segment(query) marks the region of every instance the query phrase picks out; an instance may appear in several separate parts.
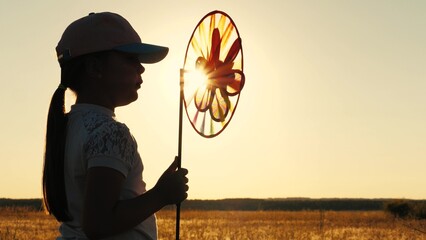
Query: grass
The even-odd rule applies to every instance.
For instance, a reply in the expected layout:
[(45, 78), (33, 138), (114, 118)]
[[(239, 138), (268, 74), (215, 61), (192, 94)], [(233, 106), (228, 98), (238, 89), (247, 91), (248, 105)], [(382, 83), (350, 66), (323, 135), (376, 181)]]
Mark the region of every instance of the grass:
[(26, 240), (51, 239), (55, 239), (58, 235), (58, 224), (53, 217), (46, 215), (45, 213), (28, 208), (24, 207), (6, 207), (0, 209), (0, 240)]
[[(318, 240), (329, 239), (337, 240), (344, 239), (364, 240), (371, 239), (384, 240), (388, 239), (411, 240), (426, 240), (426, 220), (402, 220), (396, 219), (381, 211), (357, 211), (345, 212), (323, 211), (296, 211), (292, 212), (286, 211), (182, 211), (181, 216), (181, 240), (195, 239), (199, 240), (206, 239), (228, 240), (245, 239), (268, 240), (281, 239), (297, 240), (306, 239)], [(21, 240), (54, 239), (58, 234), (59, 225), (52, 217), (40, 212), (22, 207), (17, 208), (0, 208), (0, 240), (17, 239)], [(158, 213), (159, 239), (175, 239), (175, 211), (163, 210)]]

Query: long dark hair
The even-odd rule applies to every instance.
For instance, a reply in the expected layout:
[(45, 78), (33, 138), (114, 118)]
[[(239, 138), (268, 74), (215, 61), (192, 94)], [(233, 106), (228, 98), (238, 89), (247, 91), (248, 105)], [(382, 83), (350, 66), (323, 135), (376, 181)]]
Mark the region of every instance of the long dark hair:
[(51, 100), (48, 114), (46, 136), (46, 141), (42, 184), (43, 188), (43, 200), (45, 208), (49, 213), (54, 215), (57, 220), (63, 222), (73, 220), (69, 212), (65, 186), (64, 170), (65, 150), (67, 121), (68, 119), (65, 110), (65, 94), (66, 88), (71, 89), (77, 96), (81, 88), (81, 83), (86, 78), (88, 63), (88, 59), (93, 57), (102, 62), (106, 61), (107, 56), (110, 51), (103, 51), (85, 55), (60, 63), (61, 69), (61, 84), (55, 91)]
[(49, 213), (54, 215), (57, 220), (63, 222), (73, 220), (69, 212), (65, 186), (64, 169), (65, 147), (66, 137), (67, 115), (65, 112), (65, 93), (67, 86), (77, 94), (80, 87), (80, 81), (85, 70), (85, 55), (61, 64), (61, 84), (55, 91), (51, 100), (48, 114), (46, 134), (46, 139), (42, 185), (43, 185), (43, 200), (45, 208)]
[(68, 211), (68, 206), (66, 197), (64, 175), (64, 158), (67, 118), (65, 111), (64, 103), (65, 87), (58, 87), (52, 97), (49, 109), (46, 134), (46, 143), (44, 160), (43, 181), (43, 198), (45, 207), (48, 212), (54, 215), (58, 221), (68, 221), (72, 219)]

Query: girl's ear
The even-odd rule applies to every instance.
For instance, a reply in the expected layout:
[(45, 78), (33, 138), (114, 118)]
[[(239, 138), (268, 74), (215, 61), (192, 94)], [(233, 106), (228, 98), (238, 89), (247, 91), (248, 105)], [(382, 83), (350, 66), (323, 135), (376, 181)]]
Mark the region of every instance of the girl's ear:
[(87, 74), (88, 77), (92, 79), (96, 79), (101, 77), (102, 76), (103, 62), (98, 58), (94, 56), (88, 56), (85, 60), (85, 67)]

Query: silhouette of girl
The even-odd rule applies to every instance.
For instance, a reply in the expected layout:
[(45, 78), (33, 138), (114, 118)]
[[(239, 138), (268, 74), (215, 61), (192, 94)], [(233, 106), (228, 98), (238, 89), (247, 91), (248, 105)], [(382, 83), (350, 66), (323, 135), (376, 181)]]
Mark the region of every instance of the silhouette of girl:
[[(128, 105), (139, 97), (137, 92), (143, 81), (141, 75), (145, 70), (141, 63), (155, 63), (160, 61), (168, 54), (168, 48), (160, 46), (142, 43), (139, 36), (126, 19), (117, 14), (107, 12), (90, 14), (70, 24), (64, 32), (56, 48), (58, 59), (61, 69), (61, 81), (52, 98), (48, 114), (43, 177), (43, 189), (44, 201), (47, 211), (52, 214), (61, 222), (59, 239), (157, 239), (156, 212), (166, 205), (179, 203), (187, 198), (187, 169), (177, 169), (177, 158), (163, 174), (153, 188), (147, 191), (142, 177), (143, 165), (137, 149), (137, 144), (126, 125), (117, 121), (114, 112), (116, 107)], [(65, 113), (64, 104), (64, 92), (68, 88), (75, 92), (77, 98), (69, 113)]]

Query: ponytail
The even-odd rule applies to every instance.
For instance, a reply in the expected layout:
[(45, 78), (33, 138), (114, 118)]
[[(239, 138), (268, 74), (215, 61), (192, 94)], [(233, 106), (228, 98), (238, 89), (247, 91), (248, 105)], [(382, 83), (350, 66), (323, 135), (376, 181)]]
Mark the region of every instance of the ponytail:
[(43, 178), (42, 182), (43, 188), (43, 199), (46, 210), (55, 216), (57, 220), (62, 222), (72, 220), (71, 216), (68, 209), (68, 205), (65, 188), (64, 171), (65, 146), (66, 138), (67, 114), (65, 114), (64, 99), (65, 91), (67, 87), (78, 95), (82, 86), (82, 82), (86, 75), (86, 60), (90, 57), (94, 57), (104, 62), (107, 56), (110, 51), (103, 51), (89, 54), (77, 57), (66, 62), (60, 63), (61, 69), (61, 83), (53, 95), (50, 105), (48, 115), (46, 137), (46, 143), (44, 161)]
[(66, 88), (61, 84), (55, 91), (51, 100), (48, 115), (46, 135), (46, 143), (44, 160), (43, 181), (43, 199), (46, 210), (51, 214), (53, 214), (57, 220), (62, 222), (72, 220), (68, 210), (68, 205), (66, 196), (64, 174), (64, 165), (65, 147), (66, 135), (67, 117), (65, 113), (64, 98)]

